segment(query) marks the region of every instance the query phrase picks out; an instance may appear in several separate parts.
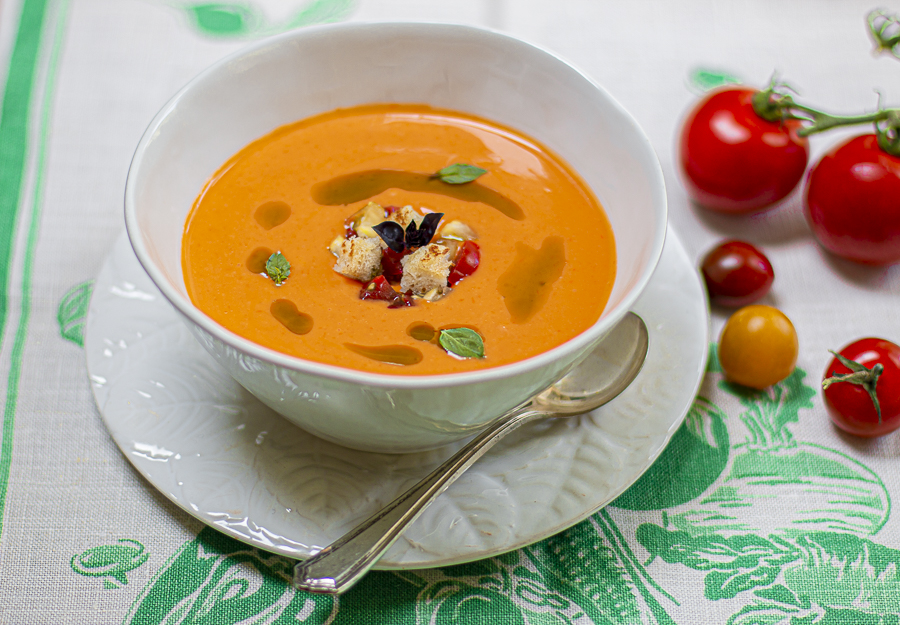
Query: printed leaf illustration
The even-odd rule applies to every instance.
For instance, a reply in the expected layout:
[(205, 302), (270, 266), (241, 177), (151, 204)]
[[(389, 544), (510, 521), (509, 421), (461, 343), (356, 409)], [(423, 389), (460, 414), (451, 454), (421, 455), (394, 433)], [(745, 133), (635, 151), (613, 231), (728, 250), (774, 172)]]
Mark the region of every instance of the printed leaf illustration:
[(620, 508), (632, 510), (658, 510), (672, 507), (691, 501), (701, 494), (718, 478), (728, 462), (729, 452), (729, 437), (724, 421), (725, 415), (716, 405), (699, 396), (691, 408), (684, 422), (662, 454), (643, 476), (611, 505)]
[(191, 23), (201, 34), (218, 38), (241, 37), (265, 37), (302, 26), (340, 21), (348, 18), (355, 8), (356, 0), (312, 0), (289, 18), (279, 23), (268, 23), (263, 14), (253, 3), (227, 2), (218, 2), (189, 4), (181, 8), (188, 14)]
[(229, 3), (204, 3), (189, 5), (185, 7), (198, 29), (203, 33), (214, 36), (227, 36), (242, 35), (248, 33), (254, 24), (255, 16), (251, 9), (244, 5)]
[(444, 580), (429, 586), (417, 598), (416, 610), (418, 623), (438, 623), (442, 625), (467, 625), (475, 623), (500, 623), (512, 625), (526, 625), (526, 621), (521, 609), (516, 605), (508, 595), (483, 583), (476, 585), (454, 580)]
[(82, 348), (84, 343), (84, 325), (88, 309), (94, 281), (87, 281), (70, 288), (60, 301), (57, 313), (57, 320), (62, 338), (71, 341)]
[(679, 563), (699, 571), (718, 571), (723, 572), (754, 569), (760, 566), (777, 567), (784, 563), (798, 559), (798, 552), (786, 541), (777, 539), (772, 540), (751, 534), (726, 537), (716, 534), (696, 536), (681, 530), (669, 530), (653, 524), (647, 523), (639, 526), (636, 533), (637, 539), (651, 555), (651, 559), (658, 557), (669, 563)]
[(763, 391), (746, 388), (723, 380), (719, 385), (723, 390), (737, 397), (747, 410), (741, 416), (751, 433), (750, 447), (770, 449), (790, 446), (795, 444), (792, 433), (787, 429), (787, 424), (799, 422), (799, 410), (803, 408), (813, 408), (812, 399), (817, 392), (811, 387), (802, 383), (807, 373), (798, 367), (788, 378)]
[[(900, 615), (900, 550), (889, 548), (849, 534), (820, 532), (807, 534), (795, 540), (802, 556), (802, 565), (784, 569), (784, 578), (786, 586), (798, 594), (809, 598), (813, 603), (834, 608), (859, 608), (872, 615)], [(845, 622), (866, 622), (861, 620)]]
[[(743, 592), (752, 590), (754, 603), (741, 609), (728, 622), (746, 625), (754, 623), (877, 623), (900, 622), (896, 619), (878, 620), (871, 617), (900, 616), (900, 551), (843, 532), (809, 532), (792, 539), (746, 535), (726, 537), (716, 534), (697, 536), (678, 530), (668, 530), (652, 524), (643, 524), (637, 530), (637, 539), (652, 555), (670, 563), (679, 563), (698, 571), (708, 571), (704, 581), (706, 597), (713, 600), (733, 598)], [(828, 619), (821, 621), (823, 607)], [(776, 583), (780, 575), (784, 583)], [(786, 618), (793, 614), (797, 620)], [(803, 620), (814, 614), (815, 618)]]
[(679, 563), (696, 570), (709, 572), (704, 579), (704, 595), (711, 600), (730, 599), (745, 591), (774, 584), (784, 564), (796, 561), (799, 557), (798, 551), (785, 541), (774, 542), (759, 536), (749, 535), (738, 535), (727, 538), (719, 535), (693, 536), (686, 532), (678, 530), (668, 530), (652, 524), (639, 525), (636, 535), (639, 541), (651, 554), (652, 558), (659, 557), (670, 563)]
[(735, 454), (728, 472), (711, 494), (668, 512), (668, 518), (671, 525), (695, 534), (726, 531), (749, 532), (773, 531), (786, 535), (795, 535), (802, 532), (827, 530), (850, 532), (862, 536), (874, 534), (885, 524), (890, 512), (890, 499), (885, 486), (876, 474), (853, 458), (827, 448), (807, 443), (799, 443), (791, 447), (778, 450), (762, 450), (740, 445), (734, 447)]
[(350, 16), (355, 8), (356, 0), (313, 0), (283, 25), (277, 26), (270, 30), (269, 34), (308, 25), (330, 23), (345, 20)]
[(689, 74), (688, 83), (692, 91), (699, 94), (724, 86), (742, 83), (741, 79), (731, 73), (720, 70), (705, 68), (696, 68)]
[(130, 539), (120, 539), (116, 545), (103, 545), (94, 547), (72, 557), (70, 561), (70, 565), (73, 571), (84, 576), (106, 578), (103, 585), (107, 588), (116, 588), (128, 584), (126, 573), (144, 564), (149, 557), (143, 545), (137, 541)]
[(329, 616), (334, 608), (334, 600), (330, 597), (295, 591), (289, 582), (294, 562), (282, 557), (262, 553), (209, 528), (204, 528), (195, 540), (186, 543), (144, 589), (126, 617), (124, 625), (198, 624), (235, 625), (239, 623), (265, 623), (269, 625), (296, 625), (301, 622), (316, 623), (330, 622)]

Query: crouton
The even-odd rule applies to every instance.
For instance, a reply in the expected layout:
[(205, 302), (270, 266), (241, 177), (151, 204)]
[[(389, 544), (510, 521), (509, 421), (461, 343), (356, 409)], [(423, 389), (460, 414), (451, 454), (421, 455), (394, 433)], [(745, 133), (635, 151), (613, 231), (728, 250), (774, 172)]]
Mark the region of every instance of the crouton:
[(389, 219), (401, 225), (405, 229), (411, 221), (415, 221), (417, 227), (423, 222), (424, 217), (410, 205), (408, 205), (397, 209), (389, 216)]
[(381, 270), (382, 245), (380, 239), (376, 239), (364, 237), (353, 237), (343, 241), (340, 246), (339, 255), (333, 270), (343, 275), (356, 280), (367, 282), (374, 278)]
[(411, 291), (417, 295), (422, 295), (434, 289), (446, 286), (451, 264), (448, 247), (432, 243), (422, 247), (401, 259), (403, 274), (400, 285), (403, 292)]

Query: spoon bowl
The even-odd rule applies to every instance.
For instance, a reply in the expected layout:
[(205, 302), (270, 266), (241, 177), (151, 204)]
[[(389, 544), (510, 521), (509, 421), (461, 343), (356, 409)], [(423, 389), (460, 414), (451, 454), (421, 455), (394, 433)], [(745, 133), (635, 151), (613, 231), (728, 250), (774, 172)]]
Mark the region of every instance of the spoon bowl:
[(641, 370), (649, 347), (649, 338), (646, 326), (638, 315), (629, 312), (599, 345), (565, 376), (530, 401), (533, 409), (552, 413), (556, 416), (570, 416), (584, 413), (608, 403), (625, 389)]
[(609, 402), (621, 393), (637, 376), (646, 358), (649, 346), (648, 330), (642, 319), (630, 311), (623, 318), (585, 359), (550, 387), (499, 418), (425, 478), (361, 524), (308, 559), (297, 564), (294, 571), (294, 587), (307, 591), (331, 594), (342, 594), (360, 580), (429, 504), (493, 445), (523, 424), (548, 417), (573, 416), (589, 412)]

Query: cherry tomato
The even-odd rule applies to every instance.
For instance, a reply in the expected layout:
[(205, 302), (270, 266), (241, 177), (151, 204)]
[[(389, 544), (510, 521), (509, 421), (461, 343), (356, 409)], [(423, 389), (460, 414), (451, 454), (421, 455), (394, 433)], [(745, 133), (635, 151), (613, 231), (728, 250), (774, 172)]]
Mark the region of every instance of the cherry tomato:
[(773, 307), (762, 305), (750, 305), (736, 311), (726, 323), (720, 336), (718, 350), (720, 363), (726, 376), (730, 381), (756, 389), (763, 389), (788, 377), (794, 370), (798, 354), (798, 338), (793, 325), (786, 315)]
[(707, 253), (701, 264), (701, 269), (711, 301), (727, 307), (738, 307), (747, 305), (761, 298), (769, 291), (774, 279), (774, 271), (770, 262), (762, 252), (749, 243), (737, 240), (729, 240), (720, 244)]
[(477, 243), (473, 241), (465, 241), (462, 245), (457, 255), (457, 260), (448, 277), (448, 284), (453, 287), (462, 279), (474, 273), (478, 268), (480, 261), (480, 249)]
[(900, 157), (889, 155), (878, 146), (876, 136), (870, 134), (853, 138), (837, 146), (823, 156), (810, 172), (805, 191), (805, 207), (807, 218), (816, 237), (826, 249), (840, 256), (856, 262), (881, 265), (900, 261), (900, 168)]
[[(886, 340), (877, 338), (863, 338), (848, 345), (839, 352), (841, 356), (870, 370), (880, 363), (884, 369), (873, 385), (881, 413), (880, 419), (874, 401), (864, 386), (850, 382), (831, 382), (824, 391), (825, 402), (833, 422), (840, 428), (854, 435), (868, 437), (880, 436), (900, 428), (900, 346)], [(852, 370), (835, 357), (831, 361), (823, 376), (823, 382), (836, 374), (850, 374)]]
[(787, 196), (799, 183), (807, 166), (809, 151), (808, 141), (796, 134), (801, 124), (796, 120), (770, 122), (757, 115), (750, 102), (756, 91), (748, 88), (727, 88), (709, 93), (689, 114), (682, 129), (679, 160), (688, 196), (698, 204), (712, 210), (727, 213), (751, 212), (770, 206)]

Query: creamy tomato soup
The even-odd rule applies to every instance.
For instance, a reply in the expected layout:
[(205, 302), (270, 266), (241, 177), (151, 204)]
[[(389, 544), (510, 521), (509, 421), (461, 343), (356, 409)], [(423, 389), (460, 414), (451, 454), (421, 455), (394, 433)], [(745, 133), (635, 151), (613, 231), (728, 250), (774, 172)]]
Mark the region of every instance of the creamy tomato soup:
[[(188, 293), (196, 306), (220, 325), (260, 345), (307, 360), (378, 373), (421, 375), (458, 372), (507, 364), (540, 354), (578, 335), (599, 320), (614, 283), (616, 254), (612, 230), (599, 202), (572, 169), (549, 150), (518, 132), (481, 118), (422, 105), (384, 104), (342, 109), (284, 126), (248, 145), (226, 162), (201, 191), (187, 219), (183, 247), (183, 270)], [(364, 224), (374, 221), (399, 221), (400, 244), (406, 259), (415, 253), (424, 258), (403, 264), (405, 275), (411, 277), (414, 264), (425, 272), (425, 282), (386, 280), (392, 273), (362, 262), (387, 252), (388, 243)], [(455, 164), (479, 168), (477, 178), (457, 184), (446, 182), (435, 173)], [(401, 213), (423, 226), (438, 224), (427, 243), (410, 236)], [(478, 249), (476, 269), (459, 260), (464, 251)], [(472, 337), (483, 346), (483, 358), (468, 351)], [(389, 293), (389, 298), (362, 297), (367, 292)]]

